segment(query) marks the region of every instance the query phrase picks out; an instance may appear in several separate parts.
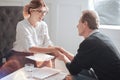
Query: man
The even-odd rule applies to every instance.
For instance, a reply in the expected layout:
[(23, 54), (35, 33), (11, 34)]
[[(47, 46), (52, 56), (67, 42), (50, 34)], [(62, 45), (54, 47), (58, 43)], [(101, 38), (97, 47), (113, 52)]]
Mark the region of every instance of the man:
[[(118, 51), (114, 45), (108, 37), (103, 34), (99, 32), (98, 28), (99, 24), (99, 19), (96, 12), (91, 10), (84, 10), (80, 18), (79, 23), (77, 26), (79, 34), (79, 35), (84, 37), (85, 39), (80, 45), (78, 50), (76, 56), (74, 56), (69, 52), (65, 50), (62, 48), (56, 48), (62, 53), (59, 53), (58, 58), (59, 59), (64, 61), (66, 65), (67, 68), (71, 74), (72, 76), (73, 74), (73, 80), (97, 80), (95, 79), (102, 80), (120, 80), (120, 55)], [(91, 74), (87, 73), (86, 72), (90, 70), (94, 70), (95, 75), (94, 77), (88, 76)]]

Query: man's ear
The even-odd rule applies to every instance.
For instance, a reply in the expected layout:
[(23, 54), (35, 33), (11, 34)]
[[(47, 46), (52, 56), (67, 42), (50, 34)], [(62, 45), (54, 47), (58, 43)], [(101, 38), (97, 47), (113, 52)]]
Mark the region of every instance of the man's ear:
[(84, 21), (83, 24), (84, 26), (82, 27), (86, 28), (88, 25), (87, 21)]
[(30, 13), (33, 12), (32, 8), (31, 10), (30, 8)]
[(88, 22), (86, 20), (84, 23), (85, 26), (88, 26)]

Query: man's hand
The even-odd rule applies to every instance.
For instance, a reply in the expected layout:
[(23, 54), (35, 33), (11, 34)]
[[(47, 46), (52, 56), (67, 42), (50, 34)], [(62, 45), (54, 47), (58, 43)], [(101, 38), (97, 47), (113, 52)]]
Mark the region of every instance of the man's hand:
[(73, 59), (74, 57), (75, 56), (63, 48), (61, 47), (54, 47), (62, 53), (60, 54), (64, 54), (71, 62)]
[(66, 63), (71, 62), (68, 57), (63, 54), (64, 53), (59, 52), (57, 58), (60, 60), (64, 61)]

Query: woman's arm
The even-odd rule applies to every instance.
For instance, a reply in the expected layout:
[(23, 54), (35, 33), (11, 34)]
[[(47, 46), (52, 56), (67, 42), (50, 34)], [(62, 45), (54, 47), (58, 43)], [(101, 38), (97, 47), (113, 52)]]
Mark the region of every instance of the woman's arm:
[(52, 54), (56, 56), (57, 55), (59, 51), (54, 47), (33, 47), (29, 48), (29, 51), (33, 53), (48, 53)]

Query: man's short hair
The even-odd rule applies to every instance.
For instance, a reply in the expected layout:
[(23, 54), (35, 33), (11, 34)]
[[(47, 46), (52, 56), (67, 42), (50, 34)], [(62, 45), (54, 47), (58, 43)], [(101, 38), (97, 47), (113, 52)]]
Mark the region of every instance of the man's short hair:
[(88, 23), (88, 27), (93, 30), (96, 29), (98, 29), (99, 22), (99, 18), (97, 12), (92, 10), (84, 10), (83, 12), (82, 10), (81, 22), (84, 23), (86, 21)]

